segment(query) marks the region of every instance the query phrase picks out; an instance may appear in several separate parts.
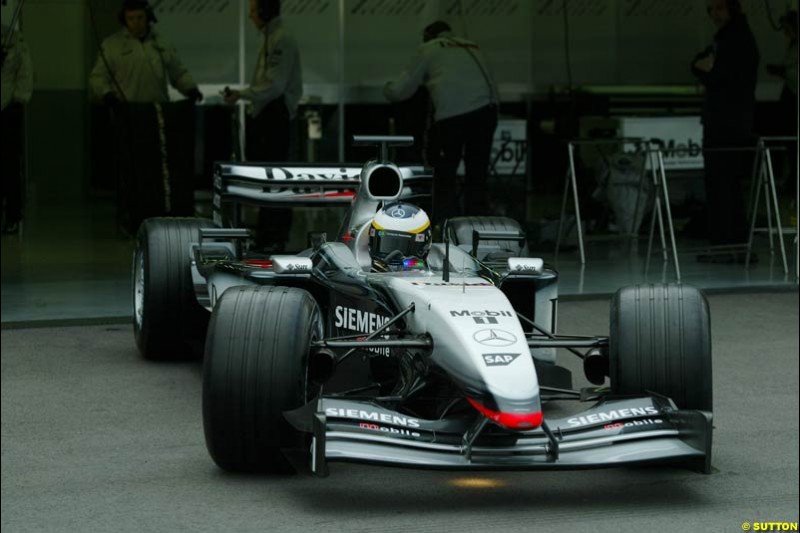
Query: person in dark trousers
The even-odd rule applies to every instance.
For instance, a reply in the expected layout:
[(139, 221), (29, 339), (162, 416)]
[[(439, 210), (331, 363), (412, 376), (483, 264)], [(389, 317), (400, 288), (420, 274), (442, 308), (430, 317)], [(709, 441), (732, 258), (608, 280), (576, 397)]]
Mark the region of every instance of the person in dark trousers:
[[(770, 75), (780, 78), (784, 82), (779, 102), (780, 114), (780, 122), (777, 133), (782, 136), (798, 136), (798, 12), (794, 10), (788, 10), (781, 18), (781, 26), (786, 42), (786, 50), (782, 63), (767, 65), (767, 71)], [(783, 190), (795, 201), (797, 181), (797, 172), (796, 143), (792, 142), (787, 144), (786, 163), (786, 182)]]
[[(113, 137), (113, 161), (117, 169), (118, 224), (121, 232), (133, 236), (146, 218), (161, 216), (191, 216), (194, 212), (192, 170), (194, 104), (204, 99), (197, 84), (179, 57), (176, 50), (156, 27), (157, 19), (151, 5), (145, 0), (122, 0), (117, 18), (121, 28), (103, 40), (94, 67), (89, 76), (89, 85), (96, 100), (106, 105), (109, 132)], [(178, 90), (187, 100), (170, 105), (169, 84)]]
[[(4, 45), (8, 42), (8, 48), (2, 49), (2, 122), (3, 126), (2, 147), (2, 205), (3, 212), (2, 234), (18, 234), (22, 220), (24, 197), (23, 193), (24, 107), (32, 97), (33, 77), (31, 61), (27, 46), (19, 33), (3, 25), (2, 30), (2, 41)], [(12, 35), (7, 39), (9, 31)]]
[(785, 111), (785, 118), (788, 126), (784, 131), (790, 135), (796, 135), (797, 121), (798, 75), (798, 11), (790, 10), (781, 17), (781, 26), (786, 42), (786, 50), (782, 63), (766, 65), (768, 73), (783, 80), (784, 84), (781, 92), (780, 101)]
[[(232, 104), (241, 99), (250, 102), (246, 127), (246, 138), (245, 155), (248, 160), (268, 163), (287, 162), (289, 158), (291, 124), (296, 115), (299, 100), (302, 95), (302, 80), (299, 50), (295, 40), (284, 26), (280, 16), (281, 4), (279, 0), (250, 0), (249, 12), (251, 20), (264, 35), (264, 42), (261, 49), (250, 86), (240, 90), (225, 90), (226, 103)], [(292, 219), (292, 209), (280, 208), (260, 209), (259, 220), (258, 244), (283, 251), (288, 243)]]
[[(423, 41), (411, 63), (397, 79), (387, 83), (384, 88), (385, 97), (392, 102), (402, 101), (412, 97), (420, 86), (424, 85), (433, 101), (437, 142), (437, 153), (434, 158), (434, 195), (433, 214), (434, 224), (441, 226), (447, 218), (458, 215), (488, 215), (487, 180), (493, 137), (497, 124), (498, 91), (478, 45), (470, 40), (453, 36), (451, 27), (442, 20), (425, 27)], [(463, 212), (459, 205), (457, 170), (462, 157), (465, 165), (464, 200)]]
[[(755, 143), (753, 132), (756, 84), (759, 60), (759, 54), (754, 36), (742, 11), (739, 0), (708, 0), (708, 13), (717, 29), (712, 45), (695, 57), (691, 67), (693, 73), (705, 89), (706, 95), (702, 114), (707, 216), (707, 235), (712, 246), (745, 243), (747, 236), (747, 224), (742, 187), (742, 180), (752, 173), (753, 151), (714, 151), (723, 148), (752, 148)], [(697, 259), (724, 262), (739, 259), (738, 255), (701, 255)]]

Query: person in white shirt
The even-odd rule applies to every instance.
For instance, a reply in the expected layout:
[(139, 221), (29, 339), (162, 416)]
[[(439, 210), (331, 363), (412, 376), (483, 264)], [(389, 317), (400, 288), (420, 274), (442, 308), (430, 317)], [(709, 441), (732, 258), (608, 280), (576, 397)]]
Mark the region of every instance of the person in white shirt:
[[(441, 20), (426, 26), (422, 42), (409, 66), (394, 80), (387, 83), (384, 88), (385, 97), (394, 103), (411, 97), (422, 84), (427, 88), (433, 102), (439, 149), (434, 162), (434, 221), (439, 224), (449, 217), (461, 214), (476, 215), (488, 215), (486, 178), (488, 173), (492, 141), (497, 122), (498, 100), (496, 86), (478, 45), (472, 41), (453, 36), (450, 26)], [(456, 172), (462, 157), (465, 165), (464, 203), (463, 212), (459, 205)]]
[[(121, 28), (102, 42), (96, 63), (89, 76), (89, 85), (94, 98), (107, 106), (109, 120), (107, 132), (113, 140), (111, 162), (117, 171), (118, 224), (124, 233), (134, 235), (144, 219), (157, 216), (187, 216), (194, 213), (192, 175), (191, 142), (175, 141), (189, 137), (181, 134), (184, 128), (193, 127), (194, 111), (187, 108), (204, 98), (197, 84), (178, 56), (177, 52), (155, 28), (156, 16), (146, 0), (122, 0), (118, 18)], [(169, 84), (188, 99), (170, 106)], [(95, 130), (97, 136), (107, 133)]]
[[(289, 161), (290, 133), (302, 92), (302, 74), (299, 51), (296, 41), (284, 26), (280, 16), (281, 4), (279, 0), (250, 0), (249, 13), (252, 22), (264, 35), (264, 41), (260, 51), (251, 84), (245, 88), (225, 91), (224, 100), (231, 105), (242, 99), (249, 103), (246, 130), (246, 140), (245, 155), (248, 160), (272, 163)], [(288, 240), (292, 217), (292, 209), (271, 208), (261, 210), (259, 217), (259, 233), (257, 239), (260, 244), (283, 250)]]
[(148, 2), (141, 0), (123, 0), (119, 18), (122, 28), (105, 39), (101, 46), (101, 51), (89, 78), (90, 86), (95, 96), (110, 105), (118, 102), (141, 103), (162, 103), (169, 102), (168, 83), (188, 98), (199, 102), (203, 96), (189, 72), (179, 59), (176, 51), (152, 25), (157, 21)]

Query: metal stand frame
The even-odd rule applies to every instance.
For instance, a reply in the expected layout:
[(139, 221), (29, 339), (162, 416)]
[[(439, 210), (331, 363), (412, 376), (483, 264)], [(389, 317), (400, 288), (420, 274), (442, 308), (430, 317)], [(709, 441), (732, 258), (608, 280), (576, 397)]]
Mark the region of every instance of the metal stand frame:
[(565, 179), (565, 183), (555, 249), (555, 260), (557, 260), (559, 253), (567, 201), (570, 185), (573, 193), (573, 200), (576, 219), (576, 230), (578, 238), (580, 256), (582, 265), (586, 263), (583, 239), (583, 233), (576, 179), (574, 159), (574, 141), (568, 142), (568, 157), (569, 165)]
[[(555, 261), (559, 255), (568, 198), (571, 189), (576, 222), (576, 228), (581, 264), (585, 266), (586, 258), (583, 234), (583, 225), (581, 215), (575, 168), (574, 151), (576, 145), (620, 144), (641, 143), (647, 147), (645, 151), (650, 163), (650, 173), (655, 192), (654, 214), (651, 218), (651, 223), (645, 271), (648, 270), (655, 229), (655, 224), (658, 223), (663, 261), (667, 263), (671, 249), (675, 268), (677, 281), (681, 281), (681, 274), (677, 251), (674, 227), (669, 200), (669, 193), (662, 153), (661, 149), (652, 149), (649, 140), (640, 138), (617, 138), (598, 140), (574, 140), (567, 143), (569, 165), (566, 174), (555, 251)], [(667, 228), (670, 235), (669, 247), (666, 238)], [(666, 229), (665, 225), (664, 214), (666, 214)], [(639, 207), (637, 199), (637, 212)]]
[[(756, 154), (757, 176), (753, 186), (751, 209), (750, 229), (748, 237), (745, 264), (747, 269), (750, 263), (755, 232), (767, 232), (769, 240), (770, 255), (774, 257), (775, 249), (775, 235), (777, 234), (784, 274), (789, 275), (788, 258), (783, 237), (785, 232), (782, 225), (773, 168), (771, 149), (768, 143), (773, 142), (780, 142), (797, 141), (797, 137), (760, 137)], [(756, 227), (762, 190), (763, 189), (765, 209), (767, 214), (767, 227)], [(797, 235), (797, 227), (792, 231)], [(792, 233), (791, 229), (786, 233)]]
[[(655, 191), (655, 202), (649, 235), (645, 269), (648, 273), (654, 237), (655, 224), (658, 223), (661, 246), (661, 252), (664, 263), (668, 261), (671, 250), (677, 281), (681, 282), (681, 273), (677, 250), (674, 226), (669, 199), (669, 193), (662, 151), (658, 149), (648, 153), (651, 163), (651, 174)], [(670, 248), (668, 249), (666, 240), (664, 218), (665, 212), (670, 238)]]

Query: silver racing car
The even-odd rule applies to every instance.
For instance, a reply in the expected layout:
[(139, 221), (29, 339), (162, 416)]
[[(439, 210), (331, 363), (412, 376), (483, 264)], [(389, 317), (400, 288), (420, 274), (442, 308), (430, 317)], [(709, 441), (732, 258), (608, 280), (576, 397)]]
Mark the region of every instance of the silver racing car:
[[(661, 462), (681, 464), (710, 473), (712, 432), (712, 373), (708, 305), (700, 291), (685, 285), (643, 285), (619, 289), (611, 303), (609, 336), (585, 337), (557, 334), (557, 272), (530, 255), (521, 225), (504, 217), (460, 217), (447, 221), (441, 242), (431, 242), (430, 220), (415, 202), (429, 195), (431, 176), (419, 167), (400, 167), (388, 161), (389, 146), (411, 143), (411, 138), (356, 136), (356, 143), (379, 145), (379, 156), (361, 167), (270, 166), (238, 163), (218, 163), (214, 186), (214, 219), (149, 219), (140, 228), (134, 262), (134, 332), (140, 351), (149, 359), (177, 358), (204, 348), (203, 413), (206, 443), (212, 459), (225, 471), (284, 472), (300, 469), (327, 476), (329, 463), (343, 461), (416, 468), (470, 470), (522, 470), (590, 468)], [(340, 205), (347, 211), (338, 232), (311, 233), (308, 249), (293, 255), (272, 255), (253, 248), (251, 231), (241, 227), (242, 206)], [(591, 387), (574, 390), (570, 371), (558, 365), (557, 351), (579, 356)], [(571, 400), (576, 406), (566, 415), (562, 406)]]

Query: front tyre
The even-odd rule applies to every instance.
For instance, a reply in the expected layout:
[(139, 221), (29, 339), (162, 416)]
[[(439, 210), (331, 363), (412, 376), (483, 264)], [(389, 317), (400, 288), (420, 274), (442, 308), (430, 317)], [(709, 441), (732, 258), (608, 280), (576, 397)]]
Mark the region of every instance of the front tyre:
[(318, 305), (310, 294), (302, 289), (276, 286), (236, 287), (226, 290), (217, 303), (211, 317), (206, 345), (203, 378), (203, 416), (206, 445), (215, 463), (224, 470), (239, 472), (289, 473), (293, 471), (281, 449), (303, 447), (303, 436), (284, 419), (283, 412), (303, 405), (310, 399), (307, 371), (309, 353), (312, 341), (323, 337), (323, 326)]
[(713, 404), (710, 319), (707, 301), (702, 293), (696, 288), (680, 284), (653, 284), (625, 287), (615, 294), (611, 306), (609, 347), (611, 388), (615, 394), (633, 395), (654, 392), (671, 398), (680, 409), (712, 411)]

